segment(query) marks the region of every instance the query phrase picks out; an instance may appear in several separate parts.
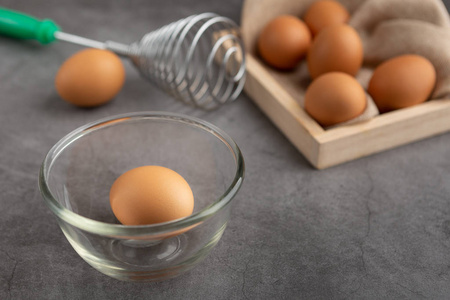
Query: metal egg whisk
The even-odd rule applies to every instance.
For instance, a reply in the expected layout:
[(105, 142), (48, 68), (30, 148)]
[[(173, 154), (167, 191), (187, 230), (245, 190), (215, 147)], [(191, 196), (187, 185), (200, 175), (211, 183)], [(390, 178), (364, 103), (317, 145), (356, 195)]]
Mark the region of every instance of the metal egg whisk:
[(188, 104), (205, 109), (213, 109), (225, 103), (236, 99), (242, 90), (245, 80), (245, 52), (242, 42), (237, 34), (238, 26), (231, 20), (213, 13), (205, 13), (188, 17), (172, 23), (147, 34), (139, 41), (130, 45), (123, 44), (111, 41), (101, 42), (70, 34), (60, 31), (59, 27), (51, 20), (39, 20), (15, 11), (0, 9), (0, 33), (6, 35), (23, 39), (35, 39), (44, 44), (57, 40), (61, 40), (83, 46), (110, 50), (122, 56), (129, 57), (142, 75), (174, 97)]

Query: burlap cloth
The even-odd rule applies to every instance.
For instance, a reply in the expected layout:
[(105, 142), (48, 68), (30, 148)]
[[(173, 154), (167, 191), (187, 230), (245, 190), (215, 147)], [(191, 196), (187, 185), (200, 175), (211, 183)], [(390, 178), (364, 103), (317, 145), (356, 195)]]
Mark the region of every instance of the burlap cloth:
[[(351, 15), (349, 25), (357, 30), (363, 43), (364, 53), (364, 63), (356, 78), (366, 90), (374, 68), (383, 61), (402, 54), (416, 54), (424, 56), (431, 61), (437, 71), (437, 80), (435, 88), (431, 96), (431, 100), (442, 99), (450, 96), (450, 22), (449, 15), (442, 1), (438, 0), (336, 0), (348, 9)], [(248, 52), (256, 55), (256, 42), (259, 34), (267, 22), (280, 14), (290, 14), (302, 17), (308, 8), (315, 0), (294, 1), (290, 0), (246, 0), (243, 7), (241, 23), (241, 33)], [(304, 92), (311, 81), (310, 80), (305, 60), (293, 72), (279, 72), (269, 67), (265, 68), (289, 93), (303, 107)], [(364, 114), (353, 120), (341, 124), (353, 123), (371, 118), (379, 113), (369, 95), (367, 108)]]

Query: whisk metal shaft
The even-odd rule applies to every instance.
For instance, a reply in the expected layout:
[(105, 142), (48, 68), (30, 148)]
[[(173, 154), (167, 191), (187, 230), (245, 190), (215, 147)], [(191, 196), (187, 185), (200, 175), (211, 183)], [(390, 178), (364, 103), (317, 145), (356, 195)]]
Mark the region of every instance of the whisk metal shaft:
[(55, 31), (54, 36), (59, 40), (76, 44), (87, 47), (89, 47), (101, 49), (106, 49), (106, 45), (105, 43), (90, 39), (59, 31)]
[(54, 34), (56, 39), (67, 42), (87, 47), (101, 49), (107, 49), (112, 51), (119, 55), (126, 56), (130, 55), (130, 46), (125, 44), (119, 43), (112, 41), (101, 42), (96, 40), (90, 39), (83, 37), (67, 33), (60, 31), (56, 31)]

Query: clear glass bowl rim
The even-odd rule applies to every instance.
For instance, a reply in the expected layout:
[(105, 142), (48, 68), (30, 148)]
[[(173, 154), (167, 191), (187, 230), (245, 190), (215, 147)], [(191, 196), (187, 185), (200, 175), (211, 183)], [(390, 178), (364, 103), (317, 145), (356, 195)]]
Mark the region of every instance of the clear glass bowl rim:
[[(44, 201), (54, 214), (63, 221), (83, 230), (94, 234), (129, 238), (168, 233), (201, 223), (214, 215), (230, 203), (240, 188), (243, 182), (245, 166), (242, 154), (239, 148), (232, 138), (219, 128), (203, 120), (182, 114), (156, 111), (147, 111), (115, 115), (91, 122), (76, 129), (65, 136), (56, 143), (49, 151), (45, 157), (41, 166), (39, 174), (39, 188)], [(92, 132), (111, 125), (115, 125), (119, 122), (125, 122), (142, 120), (145, 119), (152, 119), (172, 121), (182, 123), (199, 128), (206, 131), (220, 139), (230, 150), (235, 159), (236, 166), (236, 170), (234, 178), (227, 190), (210, 205), (188, 217), (168, 222), (148, 225), (130, 226), (108, 223), (90, 219), (77, 214), (67, 209), (58, 202), (50, 190), (47, 179), (48, 175), (53, 163), (68, 145), (80, 138)]]

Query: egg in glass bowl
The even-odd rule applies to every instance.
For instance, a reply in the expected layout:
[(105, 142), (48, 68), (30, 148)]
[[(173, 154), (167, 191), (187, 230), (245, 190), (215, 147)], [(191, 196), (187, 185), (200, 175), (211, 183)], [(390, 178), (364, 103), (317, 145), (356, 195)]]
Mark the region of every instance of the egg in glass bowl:
[[(244, 176), (244, 161), (238, 146), (225, 132), (211, 124), (199, 119), (178, 114), (161, 112), (139, 112), (110, 117), (84, 125), (65, 136), (53, 146), (44, 159), (39, 176), (39, 186), (45, 202), (55, 216), (62, 231), (77, 253), (89, 264), (99, 271), (111, 277), (126, 281), (159, 281), (177, 276), (190, 269), (207, 256), (220, 239), (229, 219), (232, 202), (243, 182)], [(133, 225), (122, 224), (113, 212), (110, 199), (112, 186), (119, 177), (129, 171), (143, 166), (152, 166), (166, 174), (182, 177), (191, 189), (194, 201), (184, 215), (177, 215), (171, 220), (157, 220), (153, 223)], [(164, 187), (164, 179), (148, 191)], [(152, 205), (137, 210), (153, 210)], [(156, 178), (166, 178), (157, 174)], [(178, 201), (176, 193), (174, 203)], [(177, 210), (176, 206), (168, 207)]]

